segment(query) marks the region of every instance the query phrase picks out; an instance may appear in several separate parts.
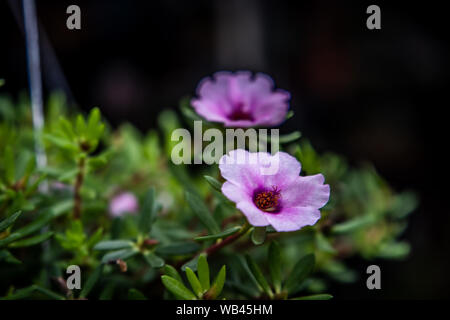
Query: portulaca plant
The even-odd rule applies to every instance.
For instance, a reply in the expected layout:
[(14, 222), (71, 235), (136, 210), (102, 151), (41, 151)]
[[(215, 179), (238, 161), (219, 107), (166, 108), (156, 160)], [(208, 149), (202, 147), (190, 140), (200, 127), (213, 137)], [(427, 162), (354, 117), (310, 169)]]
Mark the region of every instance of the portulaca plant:
[[(194, 97), (181, 99), (179, 112), (167, 109), (158, 115), (159, 127), (143, 133), (126, 123), (116, 128), (111, 127), (95, 107), (87, 116), (68, 106), (63, 95), (54, 92), (47, 100), (44, 133), (37, 137), (33, 131), (29, 100), (24, 97), (15, 102), (3, 94), (0, 98), (0, 293), (1, 299), (266, 299), (331, 299), (330, 285), (365, 280), (358, 277), (366, 270), (353, 270), (346, 261), (351, 257), (401, 259), (409, 253), (409, 244), (400, 238), (407, 225), (407, 217), (418, 204), (412, 192), (397, 193), (377, 173), (373, 166), (351, 167), (343, 156), (332, 153), (318, 153), (299, 132), (280, 136), (276, 130), (294, 115), (289, 109), (290, 93), (276, 88), (270, 76), (245, 72), (220, 72), (201, 81)], [(48, 160), (46, 167), (37, 167), (34, 147), (36, 138), (43, 142)], [(199, 139), (173, 132), (190, 133), (197, 123), (210, 130)], [(216, 161), (200, 162), (199, 152)], [(265, 129), (270, 129), (271, 135), (257, 136)]]

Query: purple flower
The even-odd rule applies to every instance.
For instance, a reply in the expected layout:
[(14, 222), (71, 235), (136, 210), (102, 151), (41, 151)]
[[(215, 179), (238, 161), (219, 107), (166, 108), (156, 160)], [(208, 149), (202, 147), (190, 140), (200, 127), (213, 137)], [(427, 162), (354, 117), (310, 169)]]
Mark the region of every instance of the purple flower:
[(136, 198), (132, 193), (128, 192), (124, 192), (119, 194), (112, 198), (109, 205), (109, 210), (112, 217), (118, 217), (122, 216), (126, 213), (136, 213), (138, 209), (138, 202)]
[(251, 72), (245, 71), (241, 71), (236, 73), (226, 72), (218, 72), (213, 75), (213, 79), (208, 77), (203, 79), (198, 86), (197, 91), (198, 99), (192, 99), (191, 103), (197, 113), (209, 121), (222, 123), (227, 127), (275, 126), (281, 124), (286, 117), (289, 106), (290, 93), (280, 89), (274, 90), (274, 83), (270, 77), (261, 73), (257, 73), (253, 78)]
[[(222, 192), (227, 198), (236, 203), (237, 208), (242, 211), (252, 226), (263, 226), (272, 225), (277, 232), (298, 230), (307, 225), (314, 225), (320, 217), (319, 209), (329, 201), (330, 191), (329, 185), (324, 185), (324, 178), (322, 174), (307, 176), (299, 176), (301, 169), (301, 164), (295, 158), (284, 152), (279, 152), (274, 155), (267, 153), (251, 153), (241, 149), (232, 151), (221, 158), (219, 166), (222, 176), (227, 180), (222, 187)], [(277, 163), (278, 169), (274, 174), (268, 175), (261, 174), (268, 163)]]

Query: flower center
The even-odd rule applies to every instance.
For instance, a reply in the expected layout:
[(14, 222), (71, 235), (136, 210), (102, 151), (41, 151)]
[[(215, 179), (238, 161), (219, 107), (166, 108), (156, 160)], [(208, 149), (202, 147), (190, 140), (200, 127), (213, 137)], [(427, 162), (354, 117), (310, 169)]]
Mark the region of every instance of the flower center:
[(253, 115), (249, 112), (243, 110), (244, 105), (241, 101), (234, 106), (234, 109), (229, 116), (228, 116), (230, 120), (237, 121), (243, 121), (241, 120), (248, 121), (252, 121), (254, 120)]
[(280, 208), (280, 205), (279, 200), (281, 197), (280, 190), (276, 187), (272, 187), (272, 190), (266, 190), (255, 193), (254, 198), (254, 202), (256, 206), (260, 209), (265, 212), (271, 213), (275, 213), (279, 212)]

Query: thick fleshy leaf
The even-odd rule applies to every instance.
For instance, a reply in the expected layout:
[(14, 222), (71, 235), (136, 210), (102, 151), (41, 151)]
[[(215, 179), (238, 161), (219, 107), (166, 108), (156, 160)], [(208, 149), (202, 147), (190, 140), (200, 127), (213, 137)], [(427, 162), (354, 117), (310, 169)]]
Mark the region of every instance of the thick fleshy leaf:
[(214, 299), (218, 297), (221, 293), (226, 279), (226, 266), (224, 265), (219, 272), (214, 281), (211, 287), (205, 295), (208, 299)]
[(247, 264), (251, 272), (256, 280), (263, 290), (269, 297), (273, 297), (273, 293), (267, 281), (263, 275), (259, 267), (249, 255), (246, 255), (246, 258)]
[(287, 280), (285, 286), (286, 290), (290, 293), (295, 293), (295, 291), (310, 274), (313, 270), (315, 263), (315, 259), (314, 254), (308, 254), (300, 259), (294, 267)]
[(104, 266), (104, 264), (100, 264), (92, 273), (84, 285), (80, 294), (80, 297), (85, 298), (90, 292), (95, 285), (99, 280), (102, 274)]
[(183, 283), (169, 276), (165, 275), (164, 274), (161, 278), (163, 284), (177, 299), (184, 300), (197, 300), (196, 296), (187, 288), (185, 287)]
[(128, 248), (132, 248), (134, 244), (132, 241), (128, 240), (109, 240), (107, 241), (102, 241), (96, 244), (93, 249), (96, 250), (115, 250)]
[(193, 271), (188, 266), (186, 269), (186, 275), (189, 282), (193, 291), (197, 296), (199, 298), (201, 298), (203, 294), (203, 289), (201, 284), (199, 280)]
[(301, 132), (297, 131), (295, 131), (289, 134), (283, 135), (282, 134), (279, 138), (279, 143), (283, 144), (287, 144), (297, 140), (302, 136)]
[(144, 256), (146, 260), (150, 265), (151, 267), (155, 268), (159, 268), (163, 267), (165, 263), (163, 259), (152, 252), (148, 252), (144, 254)]
[(252, 232), (251, 235), (251, 239), (254, 245), (262, 245), (264, 242), (266, 238), (266, 227), (255, 227)]
[(198, 255), (196, 256), (184, 264), (181, 268), (181, 270), (185, 271), (187, 267), (191, 268), (193, 271), (197, 271), (198, 261), (199, 257)]
[(156, 217), (157, 209), (158, 207), (156, 201), (155, 189), (152, 187), (146, 193), (142, 209), (140, 211), (140, 220), (139, 227), (142, 233), (147, 234), (151, 231), (152, 225)]
[(279, 244), (275, 240), (270, 243), (268, 256), (269, 264), (269, 269), (272, 280), (273, 287), (277, 293), (281, 292), (282, 278), (282, 263), (281, 250)]
[(47, 240), (53, 235), (53, 232), (46, 232), (35, 236), (17, 241), (10, 244), (9, 247), (13, 248), (26, 247), (32, 246), (38, 244)]
[(182, 279), (180, 275), (176, 269), (172, 266), (167, 264), (164, 267), (164, 271), (165, 275), (167, 275), (181, 282), (182, 282)]
[(0, 298), (0, 300), (17, 300), (24, 299), (28, 298), (36, 292), (38, 292), (46, 296), (51, 299), (56, 300), (62, 300), (66, 299), (62, 296), (47, 289), (37, 285), (31, 285), (31, 286), (21, 289), (15, 291), (14, 293), (10, 294), (3, 298)]
[(210, 274), (209, 267), (205, 253), (199, 256), (199, 257), (197, 265), (197, 271), (199, 279), (200, 282), (202, 287), (205, 291), (209, 289), (210, 287)]
[(364, 216), (360, 216), (342, 223), (334, 225), (331, 230), (333, 233), (338, 234), (342, 234), (352, 232), (372, 224), (376, 221), (376, 218), (372, 215), (366, 215)]
[(196, 195), (190, 192), (186, 192), (186, 199), (193, 212), (207, 229), (210, 233), (215, 234), (220, 232), (220, 228), (214, 219), (212, 215), (204, 203), (203, 200)]
[(236, 226), (231, 228), (216, 234), (212, 235), (197, 237), (193, 239), (199, 241), (215, 240), (226, 237), (235, 233), (239, 231), (241, 228), (240, 226)]
[(23, 212), (19, 211), (11, 215), (7, 218), (1, 221), (0, 224), (0, 233), (2, 232), (14, 224), (14, 223), (21, 214)]
[(206, 175), (204, 177), (211, 186), (216, 190), (220, 192), (221, 192), (222, 184), (216, 179), (210, 176)]
[(198, 244), (194, 242), (182, 242), (178, 243), (174, 243), (167, 245), (161, 245), (156, 248), (156, 251), (158, 254), (175, 256), (178, 255), (184, 255), (193, 253), (197, 252), (200, 248), (199, 244)]
[(103, 256), (102, 261), (102, 263), (106, 263), (120, 259), (125, 260), (133, 256), (139, 252), (137, 250), (133, 248), (134, 249), (123, 249), (115, 251), (113, 251)]

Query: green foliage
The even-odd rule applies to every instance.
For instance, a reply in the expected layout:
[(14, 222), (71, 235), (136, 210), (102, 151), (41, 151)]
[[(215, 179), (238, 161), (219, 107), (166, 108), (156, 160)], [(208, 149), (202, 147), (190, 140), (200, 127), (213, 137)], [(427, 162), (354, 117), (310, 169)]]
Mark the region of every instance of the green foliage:
[[(48, 97), (43, 137), (48, 163), (44, 168), (37, 168), (34, 149), (35, 141), (28, 98), (22, 95), (16, 102), (6, 96), (0, 96), (0, 291), (1, 299), (225, 299), (275, 299), (322, 300), (331, 298), (326, 292), (329, 280), (347, 283), (356, 281), (358, 273), (347, 266), (347, 257), (358, 256), (367, 259), (403, 259), (412, 250), (407, 242), (399, 239), (407, 226), (408, 215), (418, 206), (417, 196), (411, 191), (396, 193), (370, 164), (352, 168), (342, 156), (331, 153), (321, 154), (297, 131), (280, 137), (282, 150), (289, 152), (302, 162), (302, 175), (322, 173), (331, 189), (331, 200), (321, 211), (321, 219), (313, 226), (289, 233), (279, 233), (271, 227), (253, 227), (228, 199), (221, 193), (222, 183), (217, 165), (205, 166), (174, 165), (170, 160), (172, 147), (176, 144), (171, 138), (173, 130), (201, 119), (190, 105), (189, 97), (180, 103), (181, 119), (175, 112), (167, 110), (157, 116), (158, 128), (143, 133), (127, 123), (113, 129), (101, 116), (100, 110), (95, 108), (85, 116), (77, 112), (59, 92)], [(66, 267), (73, 264), (79, 265), (83, 272), (82, 290), (60, 290), (47, 280), (66, 278)], [(111, 199), (123, 192), (131, 193), (138, 200), (138, 206), (114, 217), (111, 212)], [(218, 124), (204, 122), (204, 128), (225, 129)], [(15, 288), (17, 276), (26, 287)]]
[(167, 265), (164, 270), (166, 274), (161, 277), (163, 285), (165, 286), (167, 290), (173, 294), (175, 298), (183, 300), (212, 300), (217, 298), (222, 292), (226, 279), (226, 265), (222, 266), (222, 267), (211, 285), (210, 278), (210, 269), (205, 253), (198, 256), (197, 270), (197, 274), (189, 267), (185, 268), (186, 277), (191, 287), (192, 291), (185, 286), (181, 277), (174, 267)]

